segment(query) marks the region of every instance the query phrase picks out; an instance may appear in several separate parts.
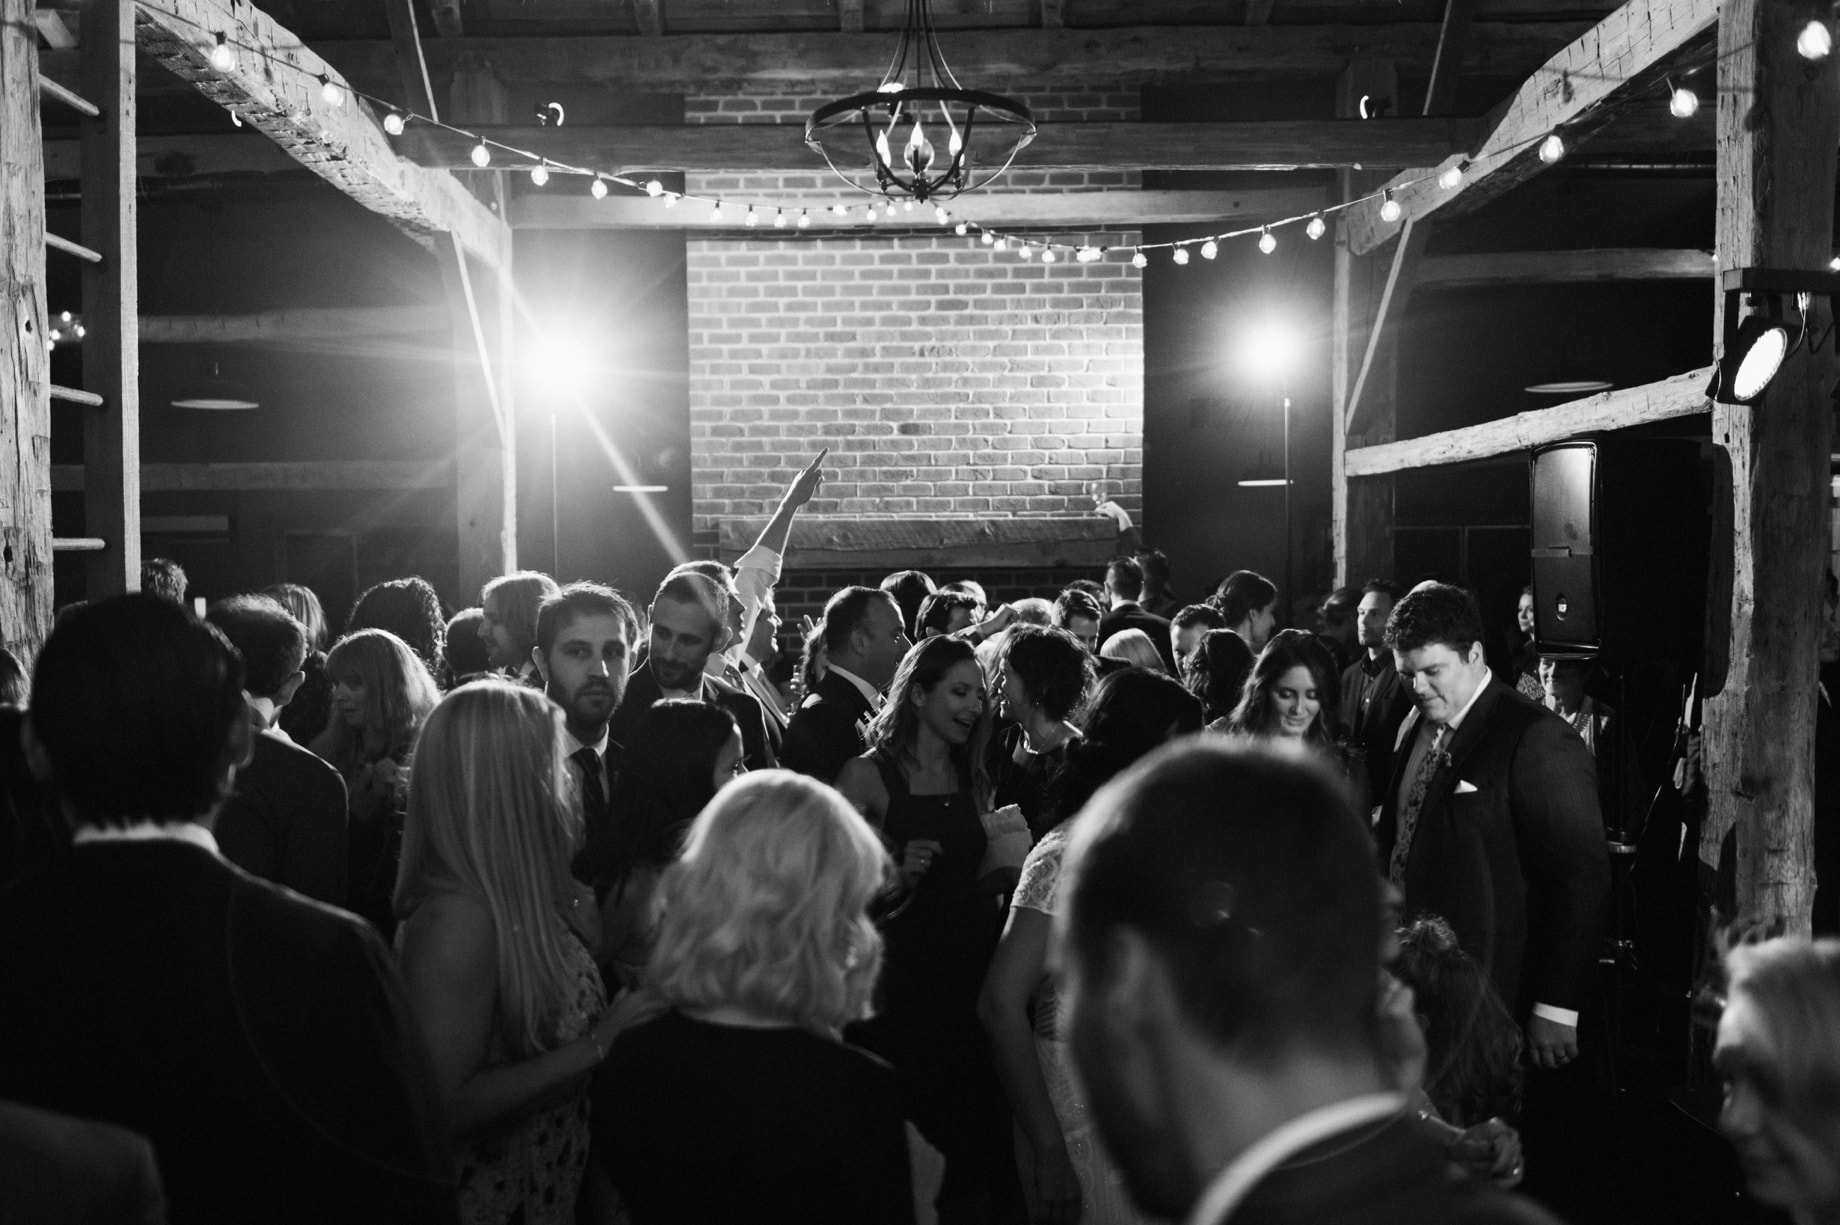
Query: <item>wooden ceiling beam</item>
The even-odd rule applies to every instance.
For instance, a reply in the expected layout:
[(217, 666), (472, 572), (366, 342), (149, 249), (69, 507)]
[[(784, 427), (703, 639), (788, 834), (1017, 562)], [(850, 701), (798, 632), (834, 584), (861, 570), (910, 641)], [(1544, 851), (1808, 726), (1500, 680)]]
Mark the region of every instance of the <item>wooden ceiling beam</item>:
[[(1118, 190), (1054, 193), (981, 193), (961, 199), (952, 206), (956, 217), (998, 228), (1048, 228), (1135, 229), (1152, 224), (1208, 223), (1229, 220), (1260, 221), (1302, 215), (1327, 205), (1327, 189), (1287, 187), (1231, 191), (1160, 191)], [(768, 227), (737, 231), (737, 209), (730, 205), (722, 222), (708, 222), (709, 207), (689, 201), (670, 209), (647, 197), (623, 195), (596, 201), (583, 192), (521, 195), (510, 208), (513, 229), (582, 229), (629, 228), (704, 230), (717, 234), (743, 233), (762, 237), (823, 232), (860, 235), (918, 229), (932, 235), (952, 232), (927, 223), (926, 215), (916, 210), (914, 226), (835, 218), (816, 201), (811, 206), (809, 231), (780, 231)]]
[(403, 306), (322, 308), (225, 315), (141, 316), (139, 335), (141, 344), (189, 344), (294, 343), (395, 335), (445, 332), (451, 325), (451, 314), (445, 306), (410, 305)]
[[(1478, 132), (1470, 120), (1416, 119), (1308, 120), (1213, 123), (1058, 123), (1041, 125), (1034, 142), (1016, 156), (1015, 169), (1146, 170), (1269, 170), (1363, 165), (1377, 169), (1434, 161), (1467, 148)], [(646, 171), (818, 173), (825, 167), (804, 143), (802, 124), (749, 124), (474, 128), (474, 132), (556, 162), (616, 173)], [(402, 153), (424, 166), (467, 170), (474, 141), (459, 133), (417, 125), (397, 143)]]
[(1584, 124), (1608, 122), (1615, 110), (1658, 81), (1670, 64), (1702, 42), (1716, 26), (1719, 0), (1631, 0), (1549, 59), (1511, 96), (1484, 117), (1488, 136), (1471, 155), (1462, 181), (1453, 189), (1442, 188), (1436, 179), (1443, 168), (1460, 162), (1457, 156), (1403, 171), (1388, 183), (1401, 210), (1401, 219), (1390, 223), (1380, 217), (1380, 201), (1370, 199), (1347, 210), (1342, 219), (1350, 250), (1364, 254), (1394, 239), (1406, 217), (1421, 221), (1437, 213), (1471, 209), (1545, 169), (1537, 150), (1545, 135), (1561, 128), (1572, 145), (1587, 135)]
[(633, 0), (635, 21), (640, 34), (647, 37), (658, 37), (664, 33), (663, 18), (661, 7), (661, 0)]
[(1631, 248), (1486, 253), (1438, 256), (1421, 260), (1415, 281), (1418, 289), (1461, 289), (1545, 285), (1667, 280), (1703, 280), (1715, 274), (1712, 252), (1702, 250)]
[(838, 0), (839, 28), (843, 34), (860, 34), (865, 31), (864, 0)]
[[(389, 217), (412, 235), (452, 232), (470, 252), (496, 267), (507, 257), (509, 230), (450, 173), (420, 167), (397, 156), (367, 107), (355, 100), (337, 107), (323, 99), (319, 76), (344, 86), (343, 76), (255, 6), (218, 0), (160, 0), (159, 6), (141, 5), (136, 12), (136, 38), (140, 48), (219, 105), (239, 115), (245, 124), (265, 134), (292, 157), (367, 208)], [(236, 62), (227, 73), (211, 69), (208, 58), (220, 32), (236, 51)], [(396, 77), (395, 50), (388, 41), (381, 44), (390, 54), (392, 79)], [(280, 67), (257, 54), (297, 68)]]

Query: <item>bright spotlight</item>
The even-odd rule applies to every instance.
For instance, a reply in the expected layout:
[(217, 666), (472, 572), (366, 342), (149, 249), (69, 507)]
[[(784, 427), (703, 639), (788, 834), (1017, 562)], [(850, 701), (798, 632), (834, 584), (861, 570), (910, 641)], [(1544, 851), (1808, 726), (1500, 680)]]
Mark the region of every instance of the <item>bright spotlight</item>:
[(527, 381), (537, 393), (549, 398), (578, 397), (590, 390), (598, 374), (598, 345), (590, 338), (579, 333), (558, 329), (548, 329), (529, 340), (523, 360)]
[(1288, 375), (1295, 369), (1302, 351), (1301, 339), (1288, 324), (1269, 322), (1256, 325), (1241, 338), (1238, 355), (1241, 368), (1265, 381), (1276, 381)]

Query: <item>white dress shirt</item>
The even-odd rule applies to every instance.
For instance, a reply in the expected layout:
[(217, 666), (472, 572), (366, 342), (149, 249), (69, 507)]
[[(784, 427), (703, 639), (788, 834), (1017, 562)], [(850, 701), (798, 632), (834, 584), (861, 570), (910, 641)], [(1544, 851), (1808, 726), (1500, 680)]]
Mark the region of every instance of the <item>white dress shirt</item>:
[(85, 826), (75, 831), (72, 845), (115, 842), (179, 841), (193, 844), (219, 857), (219, 848), (211, 831), (195, 822), (183, 821), (166, 823), (144, 820), (121, 827)]
[(879, 711), (883, 703), (883, 697), (879, 690), (860, 677), (835, 663), (830, 663), (827, 672), (837, 674), (851, 684), (865, 697), (873, 711)]

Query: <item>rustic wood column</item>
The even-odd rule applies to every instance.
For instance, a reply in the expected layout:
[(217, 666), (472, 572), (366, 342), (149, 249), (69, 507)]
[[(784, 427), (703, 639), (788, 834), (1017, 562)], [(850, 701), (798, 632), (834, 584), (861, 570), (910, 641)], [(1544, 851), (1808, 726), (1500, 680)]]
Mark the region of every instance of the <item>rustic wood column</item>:
[[(1700, 853), (1711, 864), (1726, 832), (1736, 826), (1738, 906), (1745, 919), (1783, 922), (1791, 932), (1808, 933), (1815, 882), (1812, 863), (1813, 757), (1817, 658), (1829, 524), (1829, 463), (1835, 370), (1830, 345), (1819, 355), (1795, 352), (1754, 406), (1714, 406), (1713, 436), (1729, 457), (1731, 492), (1729, 540), (1716, 540), (1714, 599), (1723, 599), (1723, 550), (1730, 548), (1728, 637), (1720, 641), (1721, 608), (1715, 608), (1705, 732), (1709, 811)], [(1717, 266), (1824, 270), (1830, 258), (1840, 109), (1840, 64), (1802, 60), (1794, 47), (1810, 9), (1787, 0), (1724, 0), (1718, 20)], [(1832, 314), (1826, 301), (1816, 300), (1811, 335), (1819, 335)]]
[(53, 606), (49, 442), (48, 365), (45, 282), (45, 210), (37, 58), (31, 0), (0, 0), (0, 301), (4, 301), (4, 320), (0, 320), (0, 437), (5, 459), (0, 464), (0, 642), (29, 664), (49, 628)]
[(84, 410), (85, 535), (103, 540), (102, 550), (87, 555), (87, 595), (91, 600), (140, 589), (141, 554), (135, 56), (135, 6), (133, 0), (95, 0), (84, 14), (80, 48), (82, 94), (98, 108), (98, 116), (80, 120), (81, 171), (80, 241), (101, 255), (100, 263), (86, 263), (82, 272), (82, 302), (86, 331), (82, 353), (84, 390), (103, 397), (100, 407)]
[[(1394, 346), (1388, 341), (1376, 352), (1362, 389), (1364, 428), (1358, 435), (1349, 435), (1351, 398), (1379, 310), (1392, 255), (1363, 256), (1352, 253), (1338, 224), (1335, 237), (1332, 360), (1332, 517), (1337, 586), (1356, 584), (1393, 575), (1394, 479), (1390, 474), (1351, 480), (1345, 470), (1345, 453), (1352, 448), (1393, 441), (1395, 436)], [(1392, 63), (1365, 59), (1350, 62), (1338, 86), (1337, 115), (1343, 118), (1356, 117), (1362, 97), (1390, 100), (1397, 114), (1398, 83)], [(1387, 172), (1342, 170), (1337, 174), (1342, 200), (1364, 194), (1385, 180)]]

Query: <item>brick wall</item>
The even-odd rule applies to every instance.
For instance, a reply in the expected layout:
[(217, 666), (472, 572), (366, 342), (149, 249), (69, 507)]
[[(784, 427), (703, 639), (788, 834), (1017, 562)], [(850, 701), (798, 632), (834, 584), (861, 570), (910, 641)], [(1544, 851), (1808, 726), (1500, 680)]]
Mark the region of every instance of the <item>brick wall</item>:
[[(693, 516), (701, 540), (725, 517), (765, 515), (795, 469), (820, 447), (831, 447), (830, 479), (807, 513), (851, 518), (1045, 516), (1090, 514), (1089, 484), (1098, 480), (1134, 514), (1141, 511), (1143, 385), (1141, 279), (1124, 254), (1086, 265), (1067, 260), (1048, 266), (927, 225), (919, 209), (912, 224), (899, 215), (891, 232), (831, 237), (763, 227), (759, 235), (688, 242)], [(744, 201), (820, 204), (861, 201), (827, 172), (787, 176), (689, 175), (686, 190)], [(801, 122), (822, 99), (763, 93), (685, 100), (690, 122)], [(1050, 94), (1005, 84), (1035, 107), (1038, 121), (1136, 118), (1135, 93)], [(1136, 186), (1135, 174), (1010, 173), (1000, 190), (1062, 191)], [(1094, 232), (1055, 239), (1116, 247), (1138, 241), (1136, 232)], [(954, 207), (975, 218), (973, 195)]]

